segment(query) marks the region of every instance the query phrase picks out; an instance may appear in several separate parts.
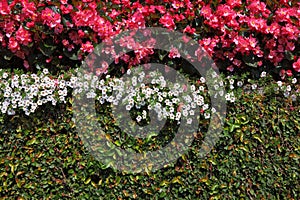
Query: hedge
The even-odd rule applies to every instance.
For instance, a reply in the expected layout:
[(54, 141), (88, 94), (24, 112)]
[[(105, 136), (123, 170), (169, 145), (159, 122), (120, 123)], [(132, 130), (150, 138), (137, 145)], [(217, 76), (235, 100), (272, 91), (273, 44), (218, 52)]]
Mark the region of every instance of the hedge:
[[(1, 144), (0, 153), (0, 193), (2, 199), (142, 199), (284, 199), (299, 199), (300, 190), (299, 169), (300, 124), (299, 99), (294, 100), (290, 97), (285, 97), (282, 92), (271, 92), (264, 89), (264, 93), (256, 91), (247, 92), (243, 89), (238, 87), (234, 89), (237, 100), (233, 103), (229, 103), (225, 126), (220, 140), (210, 153), (203, 159), (199, 158), (197, 154), (202, 140), (205, 135), (205, 128), (199, 132), (188, 153), (179, 158), (175, 163), (156, 172), (151, 172), (143, 174), (126, 174), (112, 169), (95, 160), (86, 149), (75, 130), (72, 114), (71, 97), (66, 104), (46, 105), (27, 117), (23, 112), (17, 112), (15, 116), (1, 115), (0, 125), (1, 131), (0, 140)], [(273, 82), (269, 80), (265, 84), (274, 86)], [(295, 84), (295, 90), (299, 92), (299, 85)]]

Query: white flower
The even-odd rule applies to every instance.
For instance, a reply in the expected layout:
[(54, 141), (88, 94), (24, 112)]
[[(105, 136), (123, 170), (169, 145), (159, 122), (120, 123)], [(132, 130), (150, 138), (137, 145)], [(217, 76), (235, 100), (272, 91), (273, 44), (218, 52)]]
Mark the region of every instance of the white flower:
[(209, 119), (210, 117), (210, 113), (206, 113), (205, 111), (204, 115), (205, 119)]
[(292, 96), (291, 94), (292, 101), (296, 101), (297, 97), (294, 93)]
[(225, 98), (228, 102), (231, 98), (230, 93), (228, 93), (225, 95)]
[(2, 75), (2, 76), (5, 80), (8, 76), (8, 73), (4, 72)]
[(217, 77), (217, 73), (214, 71), (213, 70), (212, 77), (213, 78)]
[(173, 89), (179, 89), (180, 88), (180, 84), (179, 83), (175, 83), (173, 87), (175, 88)]
[(210, 107), (209, 106), (208, 104), (204, 104), (202, 107), (203, 110), (206, 110)]
[(192, 119), (190, 118), (187, 119), (187, 124), (192, 124)]
[(187, 110), (183, 110), (182, 116), (183, 115), (184, 117), (188, 116), (188, 111)]
[(189, 113), (192, 117), (195, 113), (194, 112), (194, 111), (195, 110), (190, 110)]
[(172, 112), (169, 116), (171, 120), (172, 118), (172, 121), (175, 117), (175, 116)]
[(197, 106), (195, 102), (192, 102), (191, 105), (192, 108), (196, 108), (196, 106)]
[(233, 102), (231, 103), (235, 102), (236, 99), (233, 95), (230, 100), (230, 102)]
[(199, 90), (202, 91), (204, 91), (204, 87), (203, 86), (199, 86)]
[(195, 91), (196, 89), (195, 85), (191, 85), (190, 87), (191, 91)]
[(238, 81), (237, 84), (240, 88), (243, 84), (243, 82), (242, 81)]
[(205, 83), (206, 81), (204, 77), (201, 77), (200, 79), (201, 83)]
[(15, 111), (12, 109), (8, 109), (7, 112), (8, 115), (15, 115)]
[(181, 114), (182, 113), (178, 112), (176, 114), (176, 120), (179, 121), (180, 120)]
[(216, 110), (213, 106), (211, 109), (212, 114), (213, 113), (217, 112), (216, 111)]
[(284, 96), (287, 97), (290, 95), (290, 92), (286, 91), (285, 93), (284, 91)]
[(39, 99), (37, 102), (38, 105), (42, 105), (42, 101)]
[(251, 86), (254, 91), (257, 87), (257, 86), (258, 85), (254, 84)]
[(267, 72), (263, 71), (260, 76), (261, 77), (266, 77), (266, 73)]
[(295, 78), (293, 78), (292, 81), (293, 84), (297, 83), (297, 79)]
[(224, 95), (224, 91), (222, 89), (220, 92), (219, 90), (219, 95), (222, 96)]
[(234, 81), (234, 79), (230, 79), (229, 81), (230, 85), (234, 84), (235, 79)]
[(291, 86), (289, 84), (286, 89), (287, 91), (291, 91)]
[(282, 82), (281, 81), (277, 81), (278, 86), (281, 87), (282, 86)]
[(45, 74), (45, 75), (49, 73), (48, 69), (46, 68), (43, 69), (43, 74)]
[(146, 119), (147, 113), (147, 111), (143, 110), (142, 114), (142, 118), (145, 119)]

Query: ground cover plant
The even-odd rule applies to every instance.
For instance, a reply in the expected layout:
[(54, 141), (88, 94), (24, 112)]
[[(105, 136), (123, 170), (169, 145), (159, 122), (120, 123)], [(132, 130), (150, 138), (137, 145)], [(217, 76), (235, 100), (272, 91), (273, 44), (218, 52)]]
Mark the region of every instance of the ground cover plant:
[[(9, 0), (0, 2), (0, 89), (0, 199), (212, 199), (299, 199), (300, 189), (299, 171), (300, 145), (300, 107), (299, 102), (300, 42), (300, 2), (292, 0), (254, 0), (228, 0), (140, 1), (118, 0), (109, 1), (91, 0), (78, 1), (74, 0)], [(199, 113), (199, 126), (188, 152), (182, 155), (174, 162), (157, 171), (134, 174), (119, 171), (95, 158), (79, 136), (73, 118), (74, 91), (80, 92), (92, 87), (86, 98), (94, 98), (98, 121), (114, 145), (121, 148), (130, 148), (137, 152), (150, 151), (160, 148), (171, 142), (183, 117), (187, 118), (186, 124), (190, 122), (189, 117), (196, 114), (189, 108), (197, 108)], [(217, 94), (226, 100), (227, 111), (221, 138), (204, 159), (199, 157), (200, 148), (215, 108), (211, 106), (207, 85), (210, 80), (199, 75), (183, 57), (204, 61), (199, 47), (186, 52), (181, 51), (182, 45), (175, 41), (168, 41), (174, 45), (167, 52), (153, 48), (157, 40), (148, 33), (146, 39), (135, 40), (133, 35), (120, 39), (117, 46), (107, 46), (98, 53), (114, 60), (112, 64), (102, 61), (94, 66), (96, 61), (85, 59), (96, 51), (97, 45), (127, 30), (143, 29), (147, 27), (162, 27), (172, 31), (184, 32), (187, 37), (179, 38), (187, 43), (191, 39), (203, 47), (212, 58), (221, 74), (222, 80), (214, 85), (215, 89), (223, 86), (226, 90)], [(141, 84), (139, 90), (127, 89), (120, 90), (125, 83), (120, 77), (132, 73), (137, 67), (152, 62), (159, 63), (180, 71), (190, 83), (189, 87), (173, 84), (171, 90), (165, 87), (166, 81), (161, 73), (146, 75), (140, 72), (126, 84), (134, 86), (149, 78), (151, 85)], [(167, 119), (167, 123), (159, 133), (150, 134), (142, 140), (130, 136), (118, 126), (127, 123), (125, 119), (116, 125), (111, 105), (121, 103), (129, 113), (133, 124), (144, 125), (150, 122), (149, 113), (154, 112), (158, 119)], [(85, 81), (81, 84), (76, 76), (79, 68), (83, 65), (85, 61), (91, 73), (84, 76)], [(133, 51), (125, 54), (117, 54), (116, 47), (123, 47)], [(129, 99), (113, 98), (113, 92), (125, 93)], [(182, 106), (179, 102), (181, 98), (190, 104)], [(185, 90), (191, 91), (192, 96), (183, 96)]]

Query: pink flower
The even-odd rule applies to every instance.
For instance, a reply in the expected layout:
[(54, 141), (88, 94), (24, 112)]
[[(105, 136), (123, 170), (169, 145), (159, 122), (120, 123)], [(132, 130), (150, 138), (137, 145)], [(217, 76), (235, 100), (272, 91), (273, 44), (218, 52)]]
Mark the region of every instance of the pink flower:
[(235, 71), (234, 70), (234, 67), (231, 65), (227, 67), (227, 70), (231, 72)]
[(241, 0), (227, 0), (227, 3), (231, 8), (240, 7), (242, 4)]
[(1, 15), (5, 15), (9, 14), (10, 11), (7, 1), (1, 1), (0, 4), (0, 13)]
[(60, 8), (62, 12), (62, 14), (68, 14), (73, 10), (73, 6), (69, 4), (67, 6), (63, 5), (60, 6)]
[(286, 72), (287, 76), (291, 77), (293, 74), (291, 70), (287, 70)]
[(94, 49), (94, 48), (90, 41), (88, 41), (84, 44), (82, 44), (80, 49), (81, 51), (91, 53)]
[(56, 27), (59, 23), (60, 25), (61, 19), (61, 15), (57, 13), (56, 13), (51, 9), (47, 7), (48, 8), (46, 8), (41, 12), (41, 16), (42, 22), (52, 28)]
[(159, 21), (160, 23), (164, 25), (164, 27), (168, 28), (169, 29), (173, 29), (175, 28), (175, 24), (172, 16), (168, 13), (167, 13), (161, 17)]
[(27, 70), (29, 67), (30, 67), (28, 61), (24, 60), (23, 65)]
[(195, 28), (190, 28), (192, 27), (188, 26), (182, 31), (185, 33), (194, 34), (196, 30)]
[(292, 42), (287, 42), (287, 43), (285, 47), (287, 51), (293, 51), (295, 48), (295, 44)]
[(129, 29), (133, 29), (144, 28), (145, 26), (145, 20), (143, 14), (138, 11), (139, 12), (136, 12), (132, 15), (130, 19), (126, 21), (126, 23)]
[(20, 1), (22, 2), (22, 5), (23, 9), (22, 7), (21, 21), (27, 20), (28, 19), (32, 19), (30, 20), (35, 21), (38, 16), (37, 11), (37, 9), (34, 2), (28, 2), (28, 0), (24, 1)]
[(107, 62), (105, 61), (104, 60), (101, 64), (101, 68), (97, 68), (96, 71), (96, 75), (98, 76), (102, 74), (106, 74), (108, 71), (109, 66)]
[(201, 15), (205, 17), (206, 18), (210, 18), (212, 15), (212, 11), (210, 5), (206, 5), (202, 7), (201, 11)]
[(24, 29), (23, 26), (22, 27), (21, 25), (16, 33), (16, 38), (19, 43), (24, 45), (28, 45), (31, 41), (32, 42), (31, 36), (30, 32)]
[(169, 53), (168, 57), (171, 58), (177, 58), (175, 57), (180, 58), (180, 54), (177, 48), (173, 47), (172, 47)]
[(173, 0), (172, 6), (173, 8), (178, 9), (182, 7), (184, 7), (184, 3), (180, 1), (176, 1), (178, 0), (174, 1)]
[(295, 62), (293, 63), (293, 67), (296, 72), (300, 72), (300, 58), (298, 58), (297, 62)]
[(9, 39), (9, 43), (8, 46), (11, 51), (15, 53), (16, 51), (20, 50), (20, 46), (16, 39), (14, 37), (10, 37)]

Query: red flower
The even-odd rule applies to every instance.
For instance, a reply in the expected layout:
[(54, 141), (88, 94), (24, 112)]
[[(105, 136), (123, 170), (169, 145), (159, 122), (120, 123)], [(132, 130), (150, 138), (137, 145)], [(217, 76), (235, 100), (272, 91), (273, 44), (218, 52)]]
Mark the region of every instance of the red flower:
[(168, 13), (164, 15), (160, 18), (159, 22), (164, 25), (164, 27), (168, 28), (169, 29), (173, 29), (175, 28), (175, 24), (172, 16)]
[(296, 72), (300, 72), (300, 58), (298, 58), (297, 62), (295, 62), (293, 63), (293, 67)]

